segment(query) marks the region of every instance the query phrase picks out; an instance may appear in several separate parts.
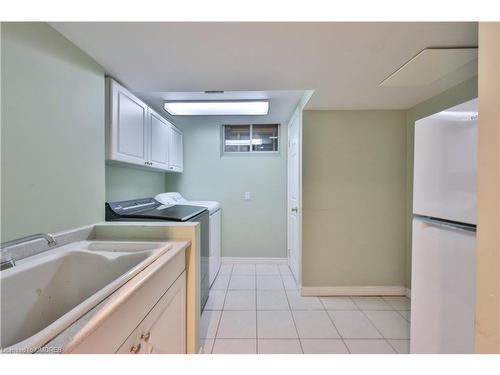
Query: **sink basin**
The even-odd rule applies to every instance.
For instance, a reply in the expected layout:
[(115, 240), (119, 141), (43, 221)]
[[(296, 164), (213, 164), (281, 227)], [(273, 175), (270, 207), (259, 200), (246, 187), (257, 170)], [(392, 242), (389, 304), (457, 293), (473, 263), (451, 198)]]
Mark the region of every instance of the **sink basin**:
[(80, 317), (151, 263), (170, 248), (168, 244), (159, 242), (83, 241), (61, 247), (18, 262), (15, 267), (1, 272), (1, 341), (0, 346), (4, 348), (12, 346), (33, 348), (44, 344)]

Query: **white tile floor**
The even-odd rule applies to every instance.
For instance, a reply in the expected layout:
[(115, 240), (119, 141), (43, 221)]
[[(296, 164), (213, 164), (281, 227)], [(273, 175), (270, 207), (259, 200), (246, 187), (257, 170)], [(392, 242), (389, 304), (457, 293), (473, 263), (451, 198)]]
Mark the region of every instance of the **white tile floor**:
[(242, 264), (223, 264), (217, 278), (212, 287), (207, 304), (201, 318), (201, 330), (200, 335), (205, 353), (220, 354), (275, 354), (290, 353), (322, 354), (345, 353), (409, 353), (409, 341), (410, 301), (405, 297), (300, 297), (297, 286), (289, 268), (285, 265), (269, 264)]

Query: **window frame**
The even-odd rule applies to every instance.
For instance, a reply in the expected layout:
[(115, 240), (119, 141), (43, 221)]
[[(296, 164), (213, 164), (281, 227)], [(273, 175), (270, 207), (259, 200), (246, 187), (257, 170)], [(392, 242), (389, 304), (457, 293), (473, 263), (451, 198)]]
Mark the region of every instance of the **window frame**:
[[(281, 143), (281, 123), (221, 123), (221, 154), (224, 155), (273, 155), (277, 155), (281, 153), (282, 144)], [(252, 143), (253, 135), (253, 125), (273, 125), (277, 126), (277, 151), (253, 151)], [(249, 151), (225, 151), (225, 126), (249, 126), (249, 134), (250, 144)]]

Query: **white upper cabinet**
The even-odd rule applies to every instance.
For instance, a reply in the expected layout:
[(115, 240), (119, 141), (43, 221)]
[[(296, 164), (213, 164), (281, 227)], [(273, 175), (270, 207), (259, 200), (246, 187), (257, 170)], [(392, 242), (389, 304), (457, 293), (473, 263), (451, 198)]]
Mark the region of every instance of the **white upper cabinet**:
[(141, 165), (145, 165), (147, 161), (147, 122), (148, 107), (130, 92), (122, 86), (109, 79), (108, 90), (108, 123), (107, 158), (113, 160)]
[(154, 112), (150, 110), (149, 114), (150, 122), (150, 133), (149, 135), (150, 139), (149, 158), (152, 167), (159, 168), (167, 170), (169, 166), (169, 156), (170, 132), (171, 124)]
[(124, 87), (112, 79), (107, 77), (106, 109), (107, 113), (106, 130), (106, 157), (108, 161), (138, 165), (151, 169), (174, 172), (183, 172), (183, 136), (181, 131), (172, 124), (149, 107)]
[(176, 172), (183, 172), (183, 135), (181, 131), (174, 126), (170, 126), (170, 131), (169, 157), (169, 170)]

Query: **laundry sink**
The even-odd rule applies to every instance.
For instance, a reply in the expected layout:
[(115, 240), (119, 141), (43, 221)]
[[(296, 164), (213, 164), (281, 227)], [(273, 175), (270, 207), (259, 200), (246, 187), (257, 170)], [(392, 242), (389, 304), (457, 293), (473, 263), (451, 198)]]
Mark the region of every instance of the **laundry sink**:
[(170, 244), (163, 242), (82, 241), (77, 242), (19, 261), (15, 267), (1, 272), (1, 348), (7, 348), (13, 345), (21, 351), (38, 347), (44, 344), (57, 334), (67, 327), (164, 253), (170, 249)]

